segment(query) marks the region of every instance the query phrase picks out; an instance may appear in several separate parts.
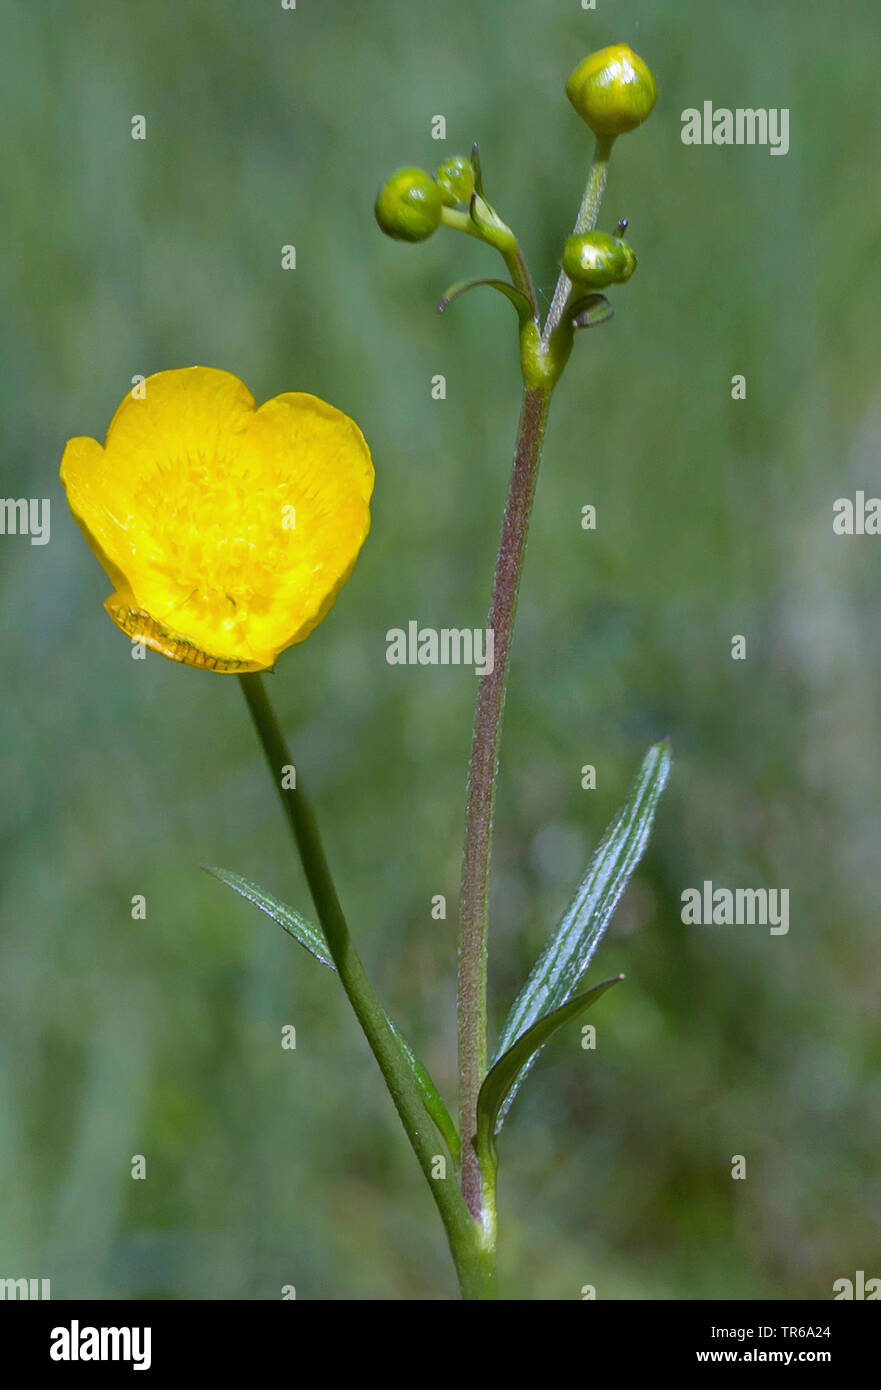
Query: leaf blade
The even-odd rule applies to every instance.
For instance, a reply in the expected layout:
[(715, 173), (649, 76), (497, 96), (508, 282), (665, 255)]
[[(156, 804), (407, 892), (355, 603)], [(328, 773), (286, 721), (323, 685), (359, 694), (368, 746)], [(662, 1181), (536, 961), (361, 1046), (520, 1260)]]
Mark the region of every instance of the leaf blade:
[(437, 309), (439, 313), (444, 313), (451, 303), (471, 289), (482, 286), (487, 286), (500, 292), (512, 303), (522, 324), (532, 318), (532, 310), (527, 296), (513, 285), (505, 281), (488, 278), (459, 282), (449, 287), (438, 302)]
[(457, 1128), (431, 1076), (387, 1012), (383, 1010), (388, 1026), (396, 1039), (409, 1065), (423, 1102), (425, 1108), (445, 1142), (456, 1165), (460, 1164), (461, 1154), (461, 1146)]
[[(257, 907), (279, 925), (312, 955), (336, 974), (336, 968), (321, 929), (292, 908), (239, 874), (213, 866), (203, 865), (204, 870)], [(455, 1163), (460, 1161), (460, 1144), (458, 1132), (446, 1106), (430, 1075), (388, 1013), (383, 1009), (385, 1019), (405, 1058), (418, 1088), (425, 1108), (445, 1142)]]
[(598, 984), (582, 994), (578, 994), (558, 1008), (545, 1015), (519, 1036), (517, 1040), (492, 1066), (484, 1079), (478, 1098), (478, 1121), (477, 1140), (479, 1152), (495, 1163), (495, 1136), (503, 1120), (505, 1103), (513, 1085), (530, 1061), (559, 1029), (579, 1015), (612, 986), (624, 980), (624, 975), (617, 975)]
[(241, 875), (214, 866), (202, 865), (203, 869), (257, 907), (279, 925), (321, 963), (336, 971), (323, 933), (319, 928), (293, 909)]
[[(618, 903), (647, 845), (658, 801), (669, 776), (671, 761), (669, 742), (665, 740), (650, 747), (621, 809), (607, 828), (570, 903), (534, 965), (501, 1030), (491, 1066), (507, 1053), (524, 1033), (546, 1015), (566, 1004), (574, 995)], [(518, 1089), (538, 1054), (534, 1051), (513, 1081), (501, 1109), (499, 1123), (503, 1121)]]

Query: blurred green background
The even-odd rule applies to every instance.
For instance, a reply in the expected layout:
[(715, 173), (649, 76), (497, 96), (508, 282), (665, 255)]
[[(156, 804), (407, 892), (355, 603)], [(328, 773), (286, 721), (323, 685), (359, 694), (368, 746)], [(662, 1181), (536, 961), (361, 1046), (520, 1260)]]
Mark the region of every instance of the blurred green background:
[[(562, 93), (569, 70), (591, 48), (627, 40), (656, 70), (661, 96), (651, 121), (615, 149), (602, 225), (627, 214), (640, 265), (609, 327), (582, 337), (554, 404), (525, 573), (505, 727), (493, 892), (491, 1006), (497, 1027), (650, 741), (669, 733), (677, 760), (650, 851), (592, 967), (593, 980), (623, 969), (628, 982), (597, 1006), (598, 1050), (584, 1053), (574, 1026), (546, 1050), (501, 1137), (502, 1280), (509, 1296), (572, 1300), (590, 1282), (602, 1298), (830, 1298), (835, 1278), (881, 1274), (881, 1035), (879, 993), (880, 540), (833, 537), (832, 501), (878, 485), (881, 426), (876, 275), (881, 239), (876, 4), (602, 0), (593, 13), (568, 0), (322, 0), (128, 4), (5, 1), (2, 8), (2, 494), (52, 499), (51, 545), (0, 538), (3, 766), (0, 832), (0, 1277), (51, 1277), (53, 1297), (276, 1299), (290, 1282), (301, 1298), (454, 1298), (456, 1284), (434, 1209), (367, 1048), (334, 981), (274, 926), (198, 869), (204, 861), (239, 870), (303, 909), (310, 907), (236, 681), (150, 657), (139, 663), (100, 607), (110, 588), (66, 509), (56, 472), (66, 437), (103, 434), (133, 375), (201, 362), (235, 371), (261, 400), (286, 389), (317, 392), (355, 417), (371, 443), (377, 470), (373, 531), (352, 579), (313, 638), (283, 656), (270, 688), (318, 807), (344, 902), (376, 985), (454, 1101), (455, 909), (475, 676), (464, 669), (388, 667), (384, 633), (413, 619), (433, 627), (483, 624), (519, 400), (514, 317), (502, 299), (480, 292), (437, 318), (434, 301), (450, 281), (498, 271), (490, 250), (446, 231), (418, 248), (385, 241), (371, 217), (376, 186), (399, 163), (434, 164), (480, 140), (489, 196), (515, 228), (546, 296), (583, 186), (593, 143)], [(681, 925), (680, 892), (703, 882), (791, 889), (791, 932)], [(791, 108), (791, 152), (682, 146), (680, 112), (708, 99), (718, 106)], [(582, 764), (597, 765), (598, 790), (581, 791)], [(147, 1156), (147, 1181), (130, 1180), (131, 1155)], [(584, 504), (598, 507), (598, 531), (580, 529)], [(147, 141), (130, 139), (132, 115), (147, 116)], [(448, 895), (448, 920), (430, 918), (435, 893)], [(733, 1154), (747, 1156), (747, 1181), (731, 1181)], [(296, 245), (297, 271), (280, 269), (282, 245)], [(734, 633), (747, 636), (747, 660), (730, 660)], [(297, 1052), (281, 1050), (283, 1024), (297, 1027)], [(733, 374), (747, 376), (747, 400), (731, 401)], [(447, 141), (430, 139), (433, 115), (446, 115)], [(146, 921), (130, 917), (134, 893), (147, 897)], [(430, 398), (436, 373), (447, 377), (447, 400)]]

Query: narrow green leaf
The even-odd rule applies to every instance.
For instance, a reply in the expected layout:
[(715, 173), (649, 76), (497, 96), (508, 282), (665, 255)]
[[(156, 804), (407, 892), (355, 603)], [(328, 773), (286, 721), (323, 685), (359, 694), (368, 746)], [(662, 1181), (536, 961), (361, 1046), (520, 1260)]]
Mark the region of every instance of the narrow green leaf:
[[(279, 925), (317, 959), (336, 973), (336, 969), (321, 929), (290, 907), (239, 874), (212, 866), (202, 865), (204, 869), (257, 907)], [(431, 1077), (389, 1015), (383, 1010), (388, 1025), (409, 1065), (426, 1109), (446, 1143), (454, 1160), (458, 1164), (460, 1156), (459, 1134)]]
[(425, 1108), (445, 1142), (456, 1166), (460, 1161), (460, 1143), (458, 1131), (431, 1077), (387, 1012), (383, 1011), (390, 1029), (397, 1041), (410, 1067), (419, 1090)]
[(271, 895), (249, 880), (233, 872), (203, 864), (204, 869), (257, 907), (279, 925), (317, 959), (323, 964), (336, 971), (322, 930), (293, 909)]
[(469, 281), (459, 282), (448, 289), (437, 304), (438, 312), (443, 313), (452, 302), (469, 290), (481, 286), (488, 286), (502, 293), (514, 306), (522, 323), (532, 319), (532, 310), (527, 296), (508, 282), (495, 279), (479, 279)]
[[(572, 999), (620, 899), (647, 845), (658, 801), (670, 773), (671, 757), (667, 739), (650, 748), (623, 806), (606, 831), (575, 894), (516, 999), (503, 1026), (492, 1061), (494, 1066), (535, 1023)], [(502, 1123), (522, 1081), (538, 1054), (535, 1050), (513, 1080), (499, 1113), (498, 1126)]]
[(566, 1003), (540, 1019), (524, 1032), (517, 1040), (493, 1065), (483, 1081), (478, 1100), (477, 1124), (477, 1145), (482, 1160), (486, 1157), (495, 1164), (495, 1133), (501, 1125), (500, 1113), (513, 1085), (529, 1061), (559, 1028), (582, 1013), (607, 990), (624, 979), (622, 974), (603, 981), (584, 993), (577, 995)]

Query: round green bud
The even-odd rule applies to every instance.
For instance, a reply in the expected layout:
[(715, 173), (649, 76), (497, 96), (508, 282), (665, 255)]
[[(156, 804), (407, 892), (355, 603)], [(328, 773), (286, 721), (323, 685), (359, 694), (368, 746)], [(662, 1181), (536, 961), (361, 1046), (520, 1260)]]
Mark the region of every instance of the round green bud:
[(435, 176), (444, 204), (451, 207), (470, 202), (475, 187), (473, 166), (470, 160), (464, 156), (458, 155), (447, 160), (439, 166)]
[(569, 78), (566, 89), (568, 97), (578, 113), (597, 135), (616, 136), (636, 128), (648, 117), (656, 102), (657, 90), (655, 79), (645, 62), (626, 44), (617, 44), (602, 49), (586, 57)]
[(382, 231), (393, 238), (410, 242), (419, 242), (431, 236), (440, 224), (442, 209), (441, 191), (429, 174), (419, 168), (407, 167), (395, 172), (380, 191), (375, 204), (375, 217)]
[(570, 236), (565, 243), (562, 264), (565, 273), (574, 283), (600, 289), (613, 283), (622, 283), (629, 279), (636, 267), (637, 261), (631, 247), (618, 237), (595, 231)]

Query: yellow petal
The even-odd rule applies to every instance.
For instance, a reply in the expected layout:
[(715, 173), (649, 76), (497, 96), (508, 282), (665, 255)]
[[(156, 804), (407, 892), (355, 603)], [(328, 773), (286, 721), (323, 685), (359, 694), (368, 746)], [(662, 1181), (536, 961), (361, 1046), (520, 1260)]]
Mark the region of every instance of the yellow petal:
[(289, 392), (257, 408), (249, 390), (230, 373), (194, 367), (148, 377), (143, 400), (127, 397), (113, 418), (104, 447), (89, 439), (70, 440), (60, 470), (71, 509), (116, 588), (105, 607), (121, 629), (172, 659), (220, 671), (255, 670), (271, 666), (282, 649), (306, 637), (325, 615), (352, 569), (369, 527), (369, 504), (374, 476), (369, 450), (355, 422), (314, 396)]

